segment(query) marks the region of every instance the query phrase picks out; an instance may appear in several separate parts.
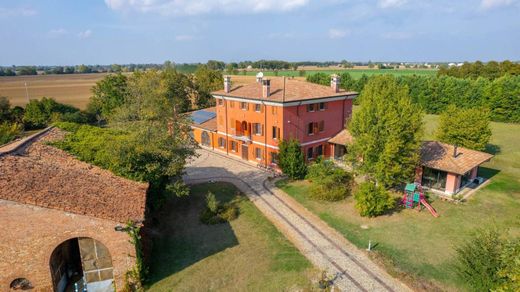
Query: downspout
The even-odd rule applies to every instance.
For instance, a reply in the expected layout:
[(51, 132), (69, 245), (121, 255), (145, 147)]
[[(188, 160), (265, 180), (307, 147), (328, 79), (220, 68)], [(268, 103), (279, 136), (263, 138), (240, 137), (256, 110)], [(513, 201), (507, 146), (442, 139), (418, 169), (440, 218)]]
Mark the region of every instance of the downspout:
[(342, 101), (342, 123), (341, 127), (342, 129), (345, 128), (346, 125), (344, 124), (346, 123), (345, 118), (346, 120), (345, 115), (345, 103), (347, 99), (344, 99), (343, 103)]
[(262, 102), (264, 113), (264, 123), (265, 127), (264, 136), (264, 150), (265, 166), (267, 169), (267, 134), (268, 130), (267, 123), (267, 109), (263, 100)]

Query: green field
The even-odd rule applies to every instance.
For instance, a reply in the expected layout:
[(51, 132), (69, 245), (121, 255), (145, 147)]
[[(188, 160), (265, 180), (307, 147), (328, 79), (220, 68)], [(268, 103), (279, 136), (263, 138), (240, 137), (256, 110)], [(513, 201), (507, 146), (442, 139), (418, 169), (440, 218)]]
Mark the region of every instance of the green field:
[[(483, 165), (479, 175), (493, 178), (489, 185), (475, 194), (465, 204), (457, 205), (431, 198), (432, 205), (441, 216), (437, 218), (432, 217), (427, 211), (419, 212), (412, 210), (398, 210), (391, 214), (371, 219), (360, 217), (354, 208), (353, 198), (350, 197), (343, 201), (334, 203), (318, 202), (309, 199), (308, 194), (309, 183), (304, 181), (287, 183), (282, 181), (278, 185), (285, 191), (341, 233), (349, 240), (361, 248), (366, 248), (369, 240), (376, 244), (375, 249), (376, 253), (390, 272), (399, 276), (419, 290), (444, 290), (451, 291), (470, 290), (465, 283), (460, 282), (453, 270), (454, 258), (454, 248), (470, 236), (476, 228), (495, 225), (502, 229), (509, 229), (511, 236), (520, 236), (520, 146), (520, 124), (491, 123), (493, 134), (490, 147), (496, 154), (492, 161)], [(428, 115), (426, 119), (426, 137), (430, 139), (438, 121), (438, 116)], [(362, 225), (368, 226), (368, 230), (361, 228)]]
[[(154, 243), (148, 288), (152, 291), (274, 291), (311, 289), (310, 279), (318, 274), (312, 266), (286, 238), (274, 227), (246, 197), (239, 193), (233, 185), (225, 183), (194, 185), (189, 197), (176, 199), (167, 206), (159, 219), (160, 223)], [(238, 195), (243, 197), (239, 204), (240, 210), (239, 218), (228, 223), (213, 225), (200, 224), (199, 215), (204, 207), (204, 198), (208, 191), (213, 192), (221, 203), (230, 201)]]
[[(391, 74), (395, 76), (411, 75), (428, 76), (433, 76), (437, 74), (437, 70), (431, 69), (367, 69), (347, 69), (337, 70), (325, 69), (321, 70), (317, 69), (318, 70), (305, 70), (306, 76), (311, 75), (317, 73), (334, 74), (349, 73), (354, 79), (360, 78), (364, 73), (368, 76), (376, 75), (381, 74)], [(297, 77), (300, 76), (299, 70), (281, 70), (277, 72), (277, 76)], [(274, 71), (262, 71), (265, 76), (274, 76), (276, 75)], [(259, 71), (247, 71), (247, 75), (252, 76), (256, 75)]]

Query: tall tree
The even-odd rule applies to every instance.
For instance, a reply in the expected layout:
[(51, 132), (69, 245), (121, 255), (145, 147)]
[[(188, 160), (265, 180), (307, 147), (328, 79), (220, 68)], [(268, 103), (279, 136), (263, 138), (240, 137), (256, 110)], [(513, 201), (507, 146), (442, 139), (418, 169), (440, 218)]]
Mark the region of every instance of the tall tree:
[(127, 93), (127, 77), (120, 73), (118, 74), (112, 74), (108, 75), (101, 80), (97, 82), (91, 91), (93, 95), (90, 99), (88, 107), (88, 111), (99, 116), (103, 119), (108, 119), (115, 109), (124, 103)]
[(223, 88), (223, 77), (221, 72), (216, 70), (211, 70), (205, 65), (200, 65), (197, 69), (194, 74), (194, 88), (196, 92), (196, 98), (195, 103), (198, 108), (205, 108), (214, 105), (214, 100), (211, 95), (211, 92)]
[(475, 108), (473, 109), (462, 109), (455, 106), (451, 105), (441, 114), (439, 126), (437, 133), (437, 139), (443, 142), (477, 150), (485, 150), (486, 147), (492, 135), (490, 127), (489, 111), (482, 109)]
[(360, 110), (355, 113), (349, 127), (355, 141), (350, 147), (350, 159), (357, 170), (386, 187), (391, 187), (410, 180), (413, 176), (414, 170), (419, 158), (419, 151), (423, 129), (423, 113), (419, 106), (411, 102), (407, 86), (400, 86), (392, 75), (385, 75), (372, 78), (365, 87), (361, 95)]
[(288, 175), (292, 179), (303, 179), (307, 173), (307, 167), (305, 163), (305, 158), (299, 142), (295, 139), (291, 139), (287, 140), (281, 140), (279, 147), (279, 165), (284, 174)]

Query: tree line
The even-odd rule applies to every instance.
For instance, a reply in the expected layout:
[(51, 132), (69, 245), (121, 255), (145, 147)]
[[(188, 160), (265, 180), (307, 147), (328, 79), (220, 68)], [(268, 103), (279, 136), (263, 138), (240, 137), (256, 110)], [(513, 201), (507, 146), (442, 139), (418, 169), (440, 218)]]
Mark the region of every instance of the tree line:
[(483, 62), (479, 61), (472, 63), (466, 62), (459, 66), (452, 66), (448, 67), (444, 66), (440, 67), (437, 74), (440, 76), (444, 75), (449, 76), (460, 78), (466, 78), (477, 79), (481, 77), (486, 78), (491, 80), (507, 75), (520, 75), (520, 63), (514, 63), (508, 60), (502, 62), (490, 61), (484, 64)]
[[(450, 105), (454, 105), (459, 108), (484, 108), (489, 110), (489, 115), (493, 121), (520, 123), (520, 75), (505, 75), (491, 80), (483, 77), (475, 79), (469, 78), (461, 78), (443, 75), (439, 76), (414, 76), (402, 76), (396, 77), (398, 83), (407, 87), (408, 92), (413, 102), (420, 105), (423, 110), (429, 114), (439, 114), (447, 110)], [(341, 87), (350, 90), (362, 93), (368, 81), (375, 78), (375, 76), (369, 77), (365, 75), (356, 80), (348, 73), (341, 73)], [(330, 81), (330, 75), (323, 73), (316, 73), (307, 77), (307, 81), (324, 85), (329, 85)], [(354, 102), (359, 103), (359, 99)]]

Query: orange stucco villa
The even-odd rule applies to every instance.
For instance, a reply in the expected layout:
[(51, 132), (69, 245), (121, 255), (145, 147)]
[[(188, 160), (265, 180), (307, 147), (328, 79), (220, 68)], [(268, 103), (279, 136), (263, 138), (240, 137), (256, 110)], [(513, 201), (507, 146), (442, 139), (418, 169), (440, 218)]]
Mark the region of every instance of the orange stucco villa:
[(331, 87), (314, 84), (290, 78), (280, 78), (266, 79), (260, 78), (254, 83), (231, 87), (231, 77), (227, 76), (224, 79), (224, 89), (212, 93), (217, 102), (215, 107), (192, 112), (191, 114), (194, 121), (192, 125), (194, 138), (201, 145), (263, 166), (276, 168), (278, 148), (278, 143), (284, 139), (295, 138), (299, 140), (307, 159), (311, 160), (321, 155), (328, 157), (336, 153), (339, 157), (344, 151), (344, 143), (337, 147), (327, 142), (344, 129), (346, 120), (352, 116), (352, 99), (356, 97), (358, 93), (341, 90), (339, 86), (340, 80), (338, 76), (331, 76)]
[[(230, 76), (224, 76), (224, 89), (211, 93), (216, 100), (216, 107), (190, 112), (192, 120), (193, 137), (202, 147), (234, 156), (265, 167), (277, 169), (278, 145), (281, 140), (295, 138), (299, 140), (308, 162), (319, 156), (329, 157), (339, 159), (347, 152), (346, 145), (350, 144), (353, 138), (345, 127), (345, 123), (352, 116), (352, 101), (359, 93), (342, 90), (339, 86), (340, 82), (339, 76), (332, 74), (330, 87), (289, 78), (274, 78), (270, 80), (258, 76), (256, 82), (232, 87)], [(447, 195), (454, 195), (477, 179), (479, 165), (490, 160), (493, 156), (486, 153), (450, 145), (435, 141), (424, 141), (421, 150), (421, 163), (416, 172), (416, 181), (425, 187)]]

